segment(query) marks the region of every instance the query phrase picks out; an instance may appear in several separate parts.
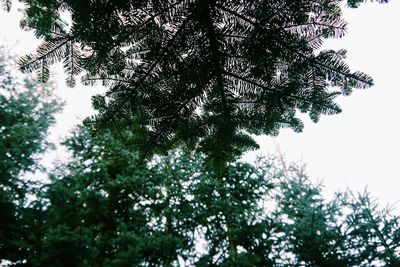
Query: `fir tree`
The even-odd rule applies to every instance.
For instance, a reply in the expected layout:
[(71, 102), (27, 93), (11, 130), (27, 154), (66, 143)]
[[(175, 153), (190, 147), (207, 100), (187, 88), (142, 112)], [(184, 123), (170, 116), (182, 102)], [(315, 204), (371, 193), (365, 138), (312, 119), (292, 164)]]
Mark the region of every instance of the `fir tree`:
[[(48, 65), (61, 60), (68, 74), (67, 83), (73, 87), (75, 75), (85, 70), (84, 82), (91, 84), (100, 80), (110, 89), (105, 95), (95, 97), (92, 104), (100, 112), (87, 122), (98, 130), (113, 126), (124, 135), (127, 142), (138, 146), (143, 158), (149, 157), (155, 153), (164, 153), (177, 146), (184, 144), (190, 148), (195, 148), (207, 154), (214, 169), (221, 168), (227, 162), (232, 161), (246, 150), (258, 147), (250, 134), (277, 134), (281, 127), (289, 127), (301, 132), (303, 125), (296, 115), (298, 111), (308, 113), (313, 121), (317, 121), (322, 114), (335, 114), (341, 111), (333, 99), (340, 94), (349, 95), (353, 88), (367, 88), (373, 84), (372, 79), (364, 73), (351, 71), (345, 62), (346, 50), (320, 50), (324, 38), (341, 38), (346, 32), (346, 23), (341, 17), (340, 0), (251, 1), (187, 0), (153, 1), (64, 1), (24, 0), (27, 7), (22, 27), (34, 30), (44, 41), (35, 54), (25, 56), (20, 63), (21, 69), (25, 71), (39, 70), (44, 81), (48, 75)], [(63, 10), (71, 13), (72, 23), (68, 30), (59, 15)], [(357, 6), (361, 1), (349, 1), (350, 6)]]
[(94, 139), (85, 128), (81, 128), (65, 143), (72, 152), (71, 160), (61, 166), (51, 174), (51, 183), (41, 195), (44, 205), (34, 218), (41, 219), (42, 225), (38, 235), (25, 243), (28, 253), (21, 260), (26, 260), (26, 266), (251, 266), (268, 266), (275, 267), (308, 266), (313, 267), (398, 266), (400, 244), (399, 217), (389, 210), (380, 210), (368, 194), (353, 195), (349, 192), (339, 193), (330, 202), (322, 196), (322, 186), (311, 183), (303, 168), (293, 164), (283, 164), (273, 159), (259, 159), (255, 165), (241, 162), (229, 163), (222, 177), (204, 167), (204, 156), (188, 154), (177, 151), (166, 157), (159, 157), (146, 166), (138, 164), (138, 154), (108, 133), (98, 134)]
[(0, 47), (0, 265), (3, 259), (13, 261), (22, 260), (27, 252), (24, 243), (34, 235), (36, 230), (34, 226), (40, 217), (40, 213), (36, 214), (37, 208), (31, 201), (36, 190), (37, 184), (24, 178), (24, 174), (36, 172), (39, 168), (38, 160), (50, 144), (45, 139), (48, 129), (55, 122), (54, 115), (60, 108), (60, 101), (53, 94), (54, 86), (50, 83), (42, 84), (31, 77), (24, 77), (23, 81), (18, 81), (19, 74), (15, 72), (16, 64), (16, 59), (10, 56), (7, 49)]

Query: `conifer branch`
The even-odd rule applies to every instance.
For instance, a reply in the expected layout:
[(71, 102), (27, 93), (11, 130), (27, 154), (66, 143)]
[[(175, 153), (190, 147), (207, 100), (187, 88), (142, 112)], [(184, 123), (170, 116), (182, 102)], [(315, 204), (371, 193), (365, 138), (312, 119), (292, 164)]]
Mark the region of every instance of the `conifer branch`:
[(369, 205), (369, 198), (368, 200), (368, 204), (363, 197), (360, 197), (360, 201), (361, 203), (364, 207), (364, 211), (370, 221), (370, 224), (375, 231), (382, 246), (386, 249), (385, 254), (388, 255), (391, 261), (394, 262), (396, 261), (395, 257), (395, 253), (388, 243), (387, 242), (382, 232), (379, 228), (379, 226), (373, 215), (371, 211), (371, 205)]
[(29, 25), (25, 23), (24, 23), (20, 26), (24, 29), (29, 30), (34, 30), (45, 33), (50, 33), (55, 35), (61, 38), (69, 38), (69, 36), (68, 34), (64, 34), (60, 31), (61, 32), (57, 32), (53, 30), (44, 29), (36, 26)]
[[(44, 59), (50, 54), (56, 51), (60, 48), (68, 43), (68, 38), (64, 38), (66, 39), (64, 40), (54, 47), (49, 50), (39, 54), (39, 56), (36, 56), (31, 59), (26, 57), (21, 59), (20, 64), (20, 69), (23, 71), (28, 70), (30, 67), (31, 66)], [(25, 63), (25, 59), (29, 61)]]
[(116, 107), (116, 108), (111, 111), (108, 116), (102, 120), (101, 124), (95, 132), (96, 135), (102, 127), (103, 128), (105, 124), (106, 123), (121, 110), (126, 103), (130, 100), (132, 96), (134, 91), (140, 86), (142, 82), (144, 82), (152, 71), (156, 68), (158, 63), (163, 60), (163, 59), (173, 43), (174, 43), (176, 39), (181, 33), (184, 29), (186, 25), (189, 21), (189, 15), (183, 22), (180, 27), (175, 33), (172, 37), (167, 43), (161, 50), (158, 56), (153, 62), (149, 68), (145, 73), (138, 81), (135, 86), (131, 89), (131, 91), (124, 100), (121, 101)]
[[(358, 77), (351, 73), (347, 73), (322, 63), (317, 60), (316, 59), (306, 55), (294, 47), (289, 45), (284, 42), (283, 42), (277, 38), (276, 41), (281, 45), (287, 49), (293, 52), (308, 61), (320, 66), (321, 67), (337, 73), (345, 77), (353, 79), (365, 84), (368, 86), (372, 86), (373, 82), (370, 80), (362, 79)], [(255, 19), (252, 19), (236, 12), (221, 5), (217, 4), (218, 8), (235, 16), (241, 19), (250, 24), (254, 27), (263, 31), (268, 31), (272, 29), (266, 28), (258, 23)]]
[[(239, 75), (235, 74), (231, 72), (225, 71), (224, 73), (228, 76), (241, 80), (247, 83), (251, 84), (255, 86), (263, 89), (270, 92), (276, 92), (276, 90), (269, 88), (259, 83), (246, 78)], [(340, 112), (342, 111), (338, 108), (332, 107), (333, 106), (328, 106), (324, 104), (319, 103), (315, 103), (315, 101), (298, 96), (290, 94), (291, 95), (287, 95), (287, 97), (302, 101), (311, 103), (325, 108), (330, 109), (336, 112)]]
[(100, 81), (113, 81), (118, 82), (125, 83), (129, 85), (136, 85), (137, 83), (129, 81), (131, 80), (121, 79), (116, 77), (112, 77), (108, 76), (106, 77), (86, 77), (82, 79), (82, 82), (87, 83), (95, 82)]
[(217, 86), (221, 99), (222, 103), (224, 107), (224, 113), (225, 119), (228, 119), (227, 108), (227, 103), (226, 96), (224, 90), (224, 84), (223, 80), (224, 80), (223, 76), (224, 68), (222, 61), (223, 61), (217, 39), (216, 38), (216, 34), (212, 19), (211, 9), (209, 5), (207, 5), (207, 32), (208, 38), (209, 36), (210, 47), (215, 66), (212, 66), (216, 69)]
[(136, 30), (139, 30), (145, 26), (150, 22), (151, 22), (158, 16), (159, 16), (175, 7), (180, 4), (188, 0), (179, 0), (167, 7), (152, 15), (142, 23), (136, 26)]

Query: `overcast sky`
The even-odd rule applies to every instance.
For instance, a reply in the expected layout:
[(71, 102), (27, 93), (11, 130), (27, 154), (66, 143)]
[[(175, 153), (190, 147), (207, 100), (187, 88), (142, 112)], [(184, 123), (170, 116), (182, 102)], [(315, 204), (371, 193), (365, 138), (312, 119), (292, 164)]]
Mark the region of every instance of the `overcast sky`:
[[(303, 133), (298, 134), (288, 130), (283, 130), (275, 140), (287, 159), (297, 161), (301, 160), (307, 164), (308, 173), (315, 179), (322, 179), (327, 191), (331, 193), (336, 190), (348, 187), (357, 191), (362, 191), (367, 185), (372, 194), (379, 199), (381, 203), (393, 203), (400, 200), (400, 125), (400, 86), (399, 82), (400, 74), (400, 0), (393, 0), (384, 5), (368, 3), (357, 9), (344, 8), (344, 16), (348, 23), (348, 32), (344, 38), (326, 41), (326, 47), (335, 48), (344, 48), (348, 50), (348, 56), (347, 61), (353, 70), (359, 70), (367, 73), (373, 77), (375, 84), (372, 88), (354, 91), (351, 96), (338, 98), (338, 102), (343, 110), (342, 114), (322, 117), (316, 125), (307, 118)], [(264, 137), (258, 139), (263, 146), (262, 151), (273, 151), (275, 146), (272, 138)]]
[[(258, 137), (257, 139), (262, 148), (257, 153), (273, 153), (278, 145), (287, 160), (306, 163), (308, 174), (315, 180), (322, 180), (328, 195), (340, 189), (349, 188), (356, 191), (362, 191), (367, 185), (373, 196), (378, 197), (380, 204), (393, 203), (400, 200), (400, 176), (398, 168), (400, 168), (400, 128), (399, 124), (400, 104), (400, 87), (398, 83), (400, 73), (398, 65), (400, 61), (400, 0), (393, 0), (388, 4), (382, 5), (371, 3), (365, 4), (357, 9), (344, 8), (344, 16), (348, 23), (348, 34), (339, 40), (330, 40), (325, 43), (327, 48), (344, 48), (348, 50), (348, 63), (352, 69), (366, 72), (374, 78), (375, 86), (369, 89), (356, 91), (349, 97), (339, 97), (338, 102), (344, 111), (339, 115), (323, 116), (316, 125), (306, 118), (303, 133), (295, 133), (290, 130), (282, 130), (278, 137)], [(53, 139), (66, 135), (73, 125), (79, 122), (91, 113), (90, 96), (96, 93), (102, 93), (104, 89), (78, 85), (72, 89), (67, 87), (59, 74), (57, 94), (68, 102), (62, 114), (58, 116), (58, 124), (53, 133)], [(14, 6), (11, 13), (0, 12), (0, 42), (12, 48), (13, 52), (20, 55), (33, 51), (38, 43), (33, 34), (19, 29), (20, 16), (17, 11), (18, 6)], [(248, 160), (255, 156), (249, 155)]]

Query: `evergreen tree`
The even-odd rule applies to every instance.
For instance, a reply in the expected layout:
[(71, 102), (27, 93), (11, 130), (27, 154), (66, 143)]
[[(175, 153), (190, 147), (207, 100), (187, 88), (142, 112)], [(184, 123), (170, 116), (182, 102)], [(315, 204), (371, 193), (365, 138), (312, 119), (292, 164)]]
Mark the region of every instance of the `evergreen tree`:
[(326, 201), (321, 194), (322, 185), (315, 185), (310, 182), (303, 169), (291, 164), (289, 169), (284, 168), (279, 171), (280, 183), (278, 192), (275, 196), (276, 202), (276, 219), (279, 223), (280, 242), (284, 257), (284, 266), (308, 266), (312, 267), (349, 266), (399, 266), (400, 255), (399, 228), (400, 218), (392, 213), (390, 208), (379, 210), (376, 202), (370, 196), (368, 192), (356, 195), (349, 191), (342, 193), (337, 193), (332, 201)]
[[(65, 144), (72, 150), (73, 159), (68, 165), (60, 168), (50, 176), (52, 181), (44, 195), (50, 205), (45, 209), (46, 227), (40, 253), (32, 253), (30, 262), (35, 262), (35, 266), (166, 266), (177, 265), (178, 256), (187, 258), (192, 254), (191, 250), (194, 246), (191, 234), (193, 209), (185, 198), (187, 189), (184, 183), (199, 169), (189, 163), (182, 162), (177, 158), (164, 160), (151, 167), (144, 167), (137, 164), (137, 155), (109, 134), (104, 134), (93, 139), (83, 127), (73, 135)], [(33, 245), (31, 251), (39, 249)]]
[(93, 137), (82, 127), (65, 143), (72, 150), (72, 159), (67, 165), (61, 166), (51, 175), (52, 182), (42, 196), (43, 203), (47, 203), (42, 210), (43, 230), (35, 242), (30, 243), (27, 266), (270, 266), (278, 267), (297, 266), (397, 266), (399, 262), (400, 237), (399, 227), (400, 219), (388, 210), (380, 211), (367, 193), (355, 197), (349, 192), (337, 194), (333, 201), (326, 201), (321, 194), (322, 186), (311, 183), (303, 169), (295, 165), (284, 166), (272, 159), (260, 159), (256, 165), (238, 162), (227, 164), (227, 170), (222, 177), (204, 167), (204, 157), (200, 155), (189, 155), (179, 152), (154, 160), (146, 166), (139, 164), (138, 155), (109, 133)]
[(53, 89), (53, 84), (42, 84), (27, 76), (21, 81), (16, 70), (15, 58), (8, 56), (9, 52), (4, 48), (0, 46), (0, 219), (0, 263), (2, 259), (14, 261), (22, 258), (26, 252), (22, 246), (33, 230), (31, 227), (38, 218), (32, 218), (35, 212), (35, 206), (30, 204), (28, 196), (34, 194), (35, 184), (23, 179), (23, 175), (29, 172), (33, 172), (38, 169), (38, 157), (48, 148), (48, 143), (45, 139), (48, 129), (54, 122), (54, 113), (60, 110), (60, 102), (52, 95)]
[[(44, 201), (48, 203), (43, 210), (45, 232), (38, 243), (32, 243), (27, 261), (36, 266), (178, 266), (178, 262), (199, 266), (217, 265), (228, 266), (234, 262), (238, 266), (250, 260), (251, 264), (269, 262), (267, 258), (258, 256), (268, 254), (267, 245), (252, 239), (260, 238), (266, 224), (262, 218), (262, 209), (256, 206), (269, 185), (265, 180), (265, 169), (258, 170), (247, 164), (231, 164), (228, 172), (221, 181), (215, 180), (215, 175), (203, 167), (204, 157), (175, 153), (167, 157), (157, 159), (148, 166), (138, 165), (138, 153), (134, 153), (122, 143), (107, 133), (92, 139), (85, 129), (81, 128), (65, 144), (71, 149), (73, 158), (67, 166), (59, 166), (58, 170), (51, 175), (52, 182), (42, 196)], [(202, 240), (207, 243), (207, 248), (198, 250), (198, 244)], [(250, 251), (246, 254), (236, 249), (240, 244)]]
[[(324, 38), (341, 38), (346, 32), (346, 23), (341, 17), (340, 0), (252, 1), (190, 0), (148, 1), (73, 1), (23, 0), (27, 7), (22, 24), (24, 28), (34, 29), (37, 36), (45, 39), (36, 54), (28, 55), (21, 60), (20, 65), (23, 71), (40, 70), (44, 80), (48, 75), (48, 65), (61, 60), (68, 74), (67, 83), (73, 87), (75, 76), (83, 70), (87, 73), (83, 79), (88, 84), (101, 80), (109, 89), (108, 93), (93, 100), (93, 105), (100, 112), (87, 122), (98, 129), (115, 127), (124, 134), (128, 142), (137, 146), (143, 158), (150, 157), (155, 152), (164, 152), (183, 143), (190, 148), (197, 148), (208, 155), (215, 170), (222, 169), (226, 162), (232, 161), (245, 150), (259, 147), (249, 134), (277, 134), (280, 127), (290, 127), (300, 132), (303, 124), (296, 116), (298, 111), (308, 113), (313, 121), (317, 121), (321, 114), (335, 114), (341, 111), (333, 99), (340, 94), (349, 95), (353, 88), (366, 88), (372, 85), (372, 78), (360, 72), (351, 72), (345, 62), (346, 50), (320, 50)], [(68, 28), (59, 15), (64, 11), (71, 13), (72, 23)], [(349, 6), (357, 6), (361, 1), (349, 1)]]

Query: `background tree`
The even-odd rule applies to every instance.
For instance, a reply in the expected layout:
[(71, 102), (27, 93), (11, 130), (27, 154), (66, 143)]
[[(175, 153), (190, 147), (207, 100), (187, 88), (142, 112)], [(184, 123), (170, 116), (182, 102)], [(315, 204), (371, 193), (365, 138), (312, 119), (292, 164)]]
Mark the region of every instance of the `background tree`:
[[(52, 182), (44, 195), (49, 204), (44, 211), (46, 222), (46, 231), (42, 237), (40, 253), (31, 253), (29, 262), (34, 262), (36, 266), (164, 266), (177, 266), (178, 256), (186, 258), (190, 257), (194, 239), (188, 234), (192, 226), (192, 208), (185, 199), (186, 191), (185, 181), (194, 175), (196, 167), (181, 161), (177, 158), (165, 160), (146, 168), (137, 164), (137, 153), (126, 147), (119, 141), (108, 134), (104, 134), (94, 139), (82, 128), (73, 135), (65, 144), (71, 149), (73, 158), (69, 164), (58, 169), (51, 177)], [(39, 251), (34, 243), (30, 251)]]
[[(215, 175), (203, 167), (204, 157), (179, 153), (154, 161), (148, 167), (138, 164), (138, 154), (107, 133), (92, 139), (83, 127), (65, 143), (71, 149), (73, 158), (69, 164), (58, 169), (52, 176), (52, 181), (43, 197), (49, 205), (43, 210), (45, 230), (39, 245), (33, 242), (28, 260), (36, 266), (126, 266), (177, 266), (179, 261), (202, 266), (213, 264), (228, 266), (233, 262), (240, 266), (250, 260), (250, 264), (269, 262), (266, 258), (258, 258), (257, 253), (264, 255), (268, 253), (266, 245), (252, 240), (261, 236), (263, 228), (262, 209), (258, 207), (258, 201), (269, 186), (264, 177), (264, 170), (259, 171), (247, 164), (237, 164), (230, 166), (228, 174), (221, 181), (215, 180)], [(197, 245), (202, 240), (207, 243), (206, 251), (198, 250)], [(249, 252), (238, 251), (239, 244), (245, 247)]]
[(389, 208), (380, 210), (376, 202), (370, 196), (368, 192), (356, 195), (349, 191), (342, 193), (336, 193), (333, 200), (325, 201), (321, 193), (322, 186), (312, 184), (303, 169), (291, 164), (289, 167), (278, 168), (277, 176), (280, 181), (279, 189), (275, 197), (277, 201), (275, 214), (279, 223), (280, 242), (284, 257), (284, 266), (398, 266), (400, 257), (399, 226), (400, 220), (398, 216), (391, 214), (393, 210)]
[[(349, 95), (353, 88), (365, 88), (372, 85), (372, 79), (363, 73), (350, 71), (344, 60), (347, 51), (320, 50), (324, 38), (341, 38), (345, 33), (346, 23), (341, 19), (340, 0), (297, 1), (227, 1), (211, 0), (131, 1), (119, 2), (35, 1), (25, 0), (27, 7), (22, 25), (26, 28), (34, 29), (37, 35), (45, 40), (36, 54), (28, 55), (21, 60), (21, 69), (25, 71), (41, 69), (44, 80), (48, 75), (48, 65), (62, 59), (68, 75), (68, 84), (73, 85), (75, 75), (85, 69), (84, 81), (90, 83), (100, 80), (110, 89), (106, 95), (96, 97), (94, 105), (100, 113), (89, 121), (98, 129), (115, 124), (125, 134), (127, 141), (138, 146), (142, 157), (149, 157), (155, 152), (164, 152), (183, 143), (192, 148), (196, 148), (210, 156), (211, 165), (217, 170), (222, 168), (226, 162), (232, 161), (245, 150), (258, 147), (249, 134), (276, 134), (281, 127), (290, 127), (300, 132), (303, 124), (296, 116), (297, 111), (308, 113), (315, 122), (321, 114), (334, 114), (341, 111), (333, 99), (340, 94)], [(71, 12), (72, 24), (68, 32), (59, 15), (64, 11)], [(357, 3), (349, 1), (354, 7)]]
[(259, 159), (257, 165), (237, 162), (228, 164), (226, 173), (217, 179), (217, 174), (204, 167), (205, 158), (200, 155), (177, 152), (166, 157), (158, 158), (147, 165), (139, 164), (138, 154), (125, 146), (120, 139), (104, 133), (94, 138), (82, 127), (65, 144), (73, 151), (70, 163), (59, 167), (51, 176), (52, 182), (41, 196), (42, 209), (39, 215), (42, 222), (40, 234), (29, 245), (28, 254), (24, 258), (29, 266), (274, 266), (397, 266), (399, 259), (400, 240), (399, 219), (388, 210), (380, 211), (367, 194), (355, 196), (348, 192), (337, 194), (333, 201), (326, 201), (321, 194), (322, 186), (312, 184), (302, 168), (291, 164), (284, 166), (274, 159)]
[(49, 128), (54, 122), (54, 113), (60, 110), (61, 106), (59, 101), (53, 94), (54, 85), (50, 83), (44, 84), (38, 83), (34, 78), (24, 76), (21, 81), (21, 75), (16, 72), (16, 59), (8, 55), (9, 51), (0, 46), (0, 219), (0, 252), (1, 258), (13, 261), (22, 258), (24, 254), (23, 244), (33, 230), (29, 226), (35, 222), (30, 220), (29, 213), (34, 213), (34, 206), (30, 206), (30, 200), (28, 196), (34, 194), (34, 184), (23, 178), (24, 174), (37, 171), (39, 156), (48, 148), (48, 143), (45, 138)]

